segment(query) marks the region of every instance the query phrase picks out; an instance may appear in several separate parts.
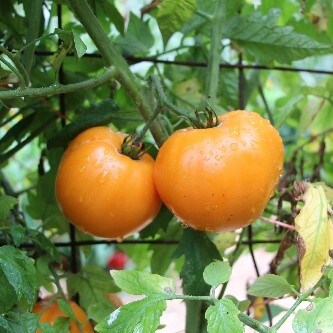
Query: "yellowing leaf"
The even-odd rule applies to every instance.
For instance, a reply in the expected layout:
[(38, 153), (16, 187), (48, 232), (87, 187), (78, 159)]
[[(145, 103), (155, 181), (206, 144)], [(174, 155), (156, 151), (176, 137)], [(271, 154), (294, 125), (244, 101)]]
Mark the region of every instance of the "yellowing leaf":
[(315, 185), (306, 183), (307, 187), (306, 191), (303, 195), (304, 205), (295, 220), (296, 229), (299, 234), (298, 246), (301, 260), (301, 268), (300, 272), (301, 280), (301, 288), (303, 292), (313, 287), (319, 280), (323, 273), (323, 267), (328, 265), (330, 261), (329, 251), (333, 249), (333, 222), (328, 213), (330, 206), (323, 187), (319, 184)]

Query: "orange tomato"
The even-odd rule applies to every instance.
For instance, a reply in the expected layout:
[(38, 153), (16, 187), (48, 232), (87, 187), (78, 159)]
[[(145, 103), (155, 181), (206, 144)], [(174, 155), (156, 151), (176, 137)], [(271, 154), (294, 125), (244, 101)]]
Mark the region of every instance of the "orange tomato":
[[(33, 308), (33, 312), (37, 314), (41, 313), (41, 316), (39, 320), (40, 323), (49, 323), (53, 325), (56, 319), (60, 317), (64, 317), (68, 318), (68, 315), (63, 312), (56, 301), (49, 303), (49, 299), (45, 299), (36, 303)], [(69, 301), (70, 306), (78, 321), (82, 327), (83, 333), (93, 333), (94, 331), (92, 326), (87, 317), (86, 312), (73, 301)], [(78, 325), (70, 318), (70, 333), (79, 333), (80, 331)], [(39, 333), (42, 331), (38, 328), (37, 333)]]
[(282, 140), (277, 130), (265, 119), (255, 112), (239, 110), (219, 116), (219, 125), (213, 128), (201, 129), (186, 128), (177, 131), (168, 138), (161, 148), (156, 159), (154, 174), (155, 185), (162, 200), (181, 222), (197, 230), (213, 232), (217, 232), (234, 230), (248, 225), (260, 216), (273, 193), (282, 172), (284, 151)]
[(78, 135), (70, 144), (66, 150), (60, 162), (55, 185), (57, 201), (65, 216), (78, 228), (84, 232), (97, 236), (107, 238), (122, 238), (140, 230), (152, 221), (159, 211), (161, 202), (156, 190), (153, 179), (153, 172), (154, 160), (149, 154), (145, 153), (137, 160), (133, 160), (127, 156), (120, 153), (123, 140), (127, 134), (114, 131), (107, 127), (95, 127), (87, 130)]

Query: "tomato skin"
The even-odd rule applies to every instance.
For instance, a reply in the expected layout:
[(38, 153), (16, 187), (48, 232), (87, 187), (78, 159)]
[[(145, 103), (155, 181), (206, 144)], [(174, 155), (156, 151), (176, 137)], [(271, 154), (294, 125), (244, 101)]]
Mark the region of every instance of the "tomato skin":
[(282, 140), (277, 130), (265, 119), (255, 112), (237, 110), (225, 114), (219, 117), (220, 124), (215, 128), (199, 129), (188, 128), (177, 131), (168, 138), (159, 151), (154, 168), (154, 181), (159, 194), (162, 200), (173, 213), (185, 224), (197, 230), (213, 232), (231, 231), (248, 225), (260, 216), (273, 193), (282, 172), (284, 151)]
[(138, 160), (134, 160), (120, 153), (123, 140), (127, 134), (114, 131), (107, 127), (95, 127), (87, 130), (78, 135), (70, 144), (66, 150), (61, 160), (56, 178), (55, 189), (58, 203), (65, 216), (78, 228), (82, 231), (93, 235), (105, 238), (122, 238), (142, 229), (154, 219), (161, 206), (161, 201), (157, 193), (153, 179), (153, 172), (154, 160), (147, 152)]
[[(49, 304), (49, 300), (47, 298), (36, 303), (33, 308), (33, 313), (38, 314), (42, 312), (41, 316), (39, 320), (40, 323), (49, 323), (53, 325), (55, 321), (58, 317), (64, 317), (68, 318), (68, 315), (63, 312), (60, 308), (56, 301)], [(69, 301), (70, 306), (74, 313), (77, 319), (82, 325), (83, 333), (92, 333), (94, 332), (93, 328), (91, 324), (88, 320), (87, 315), (84, 310), (80, 307), (74, 301)], [(80, 331), (76, 323), (71, 319), (70, 322), (70, 333), (79, 333)], [(42, 332), (38, 328), (37, 333)]]
[(118, 251), (114, 253), (113, 253), (109, 259), (107, 263), (107, 265), (108, 269), (112, 269), (121, 270), (125, 269), (126, 264), (128, 261), (128, 257), (124, 252)]

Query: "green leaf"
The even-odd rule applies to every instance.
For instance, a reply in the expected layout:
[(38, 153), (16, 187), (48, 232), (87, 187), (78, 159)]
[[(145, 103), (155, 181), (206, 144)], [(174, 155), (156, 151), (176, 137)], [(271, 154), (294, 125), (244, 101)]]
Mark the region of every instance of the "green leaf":
[(128, 28), (126, 32), (125, 37), (120, 36), (116, 39), (115, 44), (119, 46), (125, 54), (132, 55), (146, 55), (151, 47), (153, 46), (154, 42), (154, 38), (149, 28), (148, 22), (141, 20), (131, 12)]
[[(173, 258), (173, 254), (177, 248), (177, 244), (167, 244), (164, 246), (160, 244), (150, 244), (149, 248), (152, 252), (150, 265), (151, 267), (151, 272), (156, 274), (163, 275), (170, 266), (174, 261)], [(180, 239), (182, 232), (182, 228), (178, 222), (172, 221), (168, 226), (167, 230), (164, 232), (160, 231), (159, 238), (163, 239), (167, 239), (176, 240)]]
[(53, 327), (55, 331), (55, 332), (60, 333), (66, 333), (70, 332), (70, 318), (66, 317), (58, 317), (54, 322)]
[(7, 278), (5, 274), (0, 269), (0, 290), (1, 294), (0, 301), (0, 313), (4, 313), (10, 310), (16, 304), (18, 300), (15, 289), (14, 288), (10, 283)]
[(75, 315), (68, 301), (68, 300), (63, 299), (59, 299), (58, 298), (57, 303), (62, 311), (70, 318), (73, 320), (75, 320)]
[(190, 228), (184, 229), (183, 235), (178, 247), (174, 253), (173, 257), (177, 258), (183, 255), (185, 256), (184, 264), (180, 273), (180, 276), (183, 280), (183, 286), (185, 294), (198, 295), (206, 295), (210, 288), (203, 279), (203, 273), (206, 266), (214, 260), (222, 260), (221, 256), (215, 245), (208, 237), (205, 233), (194, 230)]
[(73, 31), (72, 33), (73, 35), (74, 43), (76, 54), (78, 58), (82, 57), (85, 53), (87, 49), (86, 45), (85, 44), (82, 40), (79, 34)]
[(59, 263), (61, 258), (60, 259), (60, 254), (55, 245), (42, 233), (36, 231), (34, 232), (30, 232), (30, 237), (32, 241), (33, 241), (35, 245), (42, 253), (46, 253), (49, 258), (50, 261), (54, 261)]
[(239, 311), (232, 301), (228, 299), (224, 299), (216, 302), (215, 305), (211, 306), (206, 310), (205, 317), (207, 319), (208, 323), (207, 329), (208, 333), (240, 333), (245, 331), (242, 324), (238, 318)]
[(4, 225), (7, 220), (9, 214), (11, 210), (18, 202), (19, 201), (15, 198), (11, 196), (5, 195), (0, 193), (0, 225)]
[(184, 24), (190, 20), (196, 8), (196, 0), (184, 0), (180, 1), (176, 0), (163, 0), (158, 7), (157, 18), (162, 35), (165, 46), (173, 33), (177, 32)]
[(86, 265), (79, 273), (69, 275), (67, 281), (67, 285), (68, 291), (70, 295), (74, 295), (78, 293), (80, 297), (80, 303), (82, 307), (86, 309), (92, 304), (96, 304), (102, 299), (104, 299), (106, 294), (119, 291), (118, 287), (115, 287), (110, 275), (102, 269), (98, 267), (90, 265)]
[(78, 117), (75, 121), (67, 125), (55, 134), (49, 139), (47, 144), (49, 149), (57, 147), (66, 147), (71, 140), (75, 138), (78, 134), (87, 129), (96, 126), (101, 126), (109, 124), (112, 120), (115, 112), (120, 109), (112, 99), (106, 99), (97, 105), (91, 110), (86, 112)]
[[(14, 289), (16, 293), (17, 300), (23, 300), (29, 307), (34, 304), (37, 296), (38, 289), (36, 271), (32, 259), (28, 257), (21, 251), (14, 247), (7, 245), (0, 247), (0, 269), (8, 281), (8, 282)], [(2, 294), (6, 291), (2, 290), (4, 286), (0, 284), (0, 294)]]
[(295, 109), (298, 102), (302, 100), (303, 97), (300, 95), (296, 95), (290, 99), (288, 95), (288, 101), (281, 107), (277, 110), (275, 118), (275, 127), (279, 128), (284, 124), (286, 120), (291, 114)]
[(103, 298), (98, 300), (98, 303), (92, 304), (90, 304), (87, 310), (88, 317), (96, 322), (100, 322), (112, 312), (116, 310), (115, 306), (109, 301)]
[(231, 275), (231, 268), (229, 263), (227, 262), (220, 261), (216, 261), (211, 263), (205, 268), (203, 273), (203, 277), (206, 283), (214, 287), (216, 287), (223, 283), (227, 282), (229, 279)]
[(58, 28), (55, 28), (54, 32), (56, 33), (61, 41), (63, 41), (64, 45), (68, 48), (73, 42), (73, 36), (72, 32), (63, 30)]
[(0, 332), (9, 333), (36, 333), (38, 325), (38, 321), (39, 317), (35, 314), (27, 312), (23, 313), (10, 312), (6, 316), (6, 318), (0, 316)]
[(146, 227), (142, 230), (140, 231), (140, 235), (142, 238), (146, 238), (151, 236), (155, 236), (160, 229), (166, 231), (167, 228), (169, 224), (174, 215), (170, 212), (170, 210), (164, 205), (163, 204), (158, 214), (155, 218), (152, 223), (151, 223)]
[(26, 209), (27, 213), (33, 218), (37, 220), (42, 220), (44, 225), (44, 229), (49, 229), (53, 228), (57, 230), (60, 235), (68, 231), (68, 222), (61, 212), (58, 206), (55, 195), (55, 186), (56, 168), (53, 168), (44, 175), (39, 177), (36, 189), (28, 193), (28, 200), (29, 202)]
[(36, 266), (35, 264), (36, 269), (38, 284), (46, 289), (51, 292), (53, 291), (53, 285), (51, 280), (50, 279), (51, 274), (52, 274), (49, 266), (50, 264), (50, 258), (49, 256), (45, 254), (46, 255), (42, 255), (36, 259)]
[(173, 261), (172, 256), (176, 248), (176, 243), (175, 245), (167, 244), (164, 246), (160, 244), (153, 245), (153, 244), (149, 246), (149, 249), (152, 250), (151, 263), (151, 271), (153, 274), (157, 274), (161, 275), (165, 274), (165, 273), (170, 266)]
[(12, 331), (6, 318), (4, 318), (1, 314), (0, 317), (0, 331), (4, 333), (11, 333), (14, 331)]
[(280, 15), (280, 10), (275, 8), (270, 10), (268, 14), (264, 16), (259, 12), (253, 12), (247, 17), (236, 16), (227, 21), (223, 30), (224, 38), (228, 38), (239, 43), (243, 47), (245, 51), (249, 53), (263, 63), (267, 63), (275, 60), (281, 63), (289, 63), (313, 55), (332, 52), (332, 46), (322, 44), (304, 35), (295, 32), (292, 26), (277, 26), (276, 23)]
[(123, 17), (119, 12), (117, 8), (111, 3), (109, 2), (103, 1), (101, 5), (104, 7), (104, 10), (107, 17), (113, 23), (115, 27), (122, 36), (124, 35), (125, 21)]
[(328, 297), (323, 299), (317, 299), (312, 303), (305, 309), (298, 311), (293, 321), (292, 326), (295, 333), (312, 333), (316, 332), (325, 333), (329, 333), (333, 332), (333, 306), (332, 308), (333, 301), (333, 297)]
[(243, 312), (247, 310), (251, 304), (251, 301), (247, 299), (245, 300), (239, 301), (235, 296), (231, 295), (226, 295), (225, 298), (229, 299), (233, 302), (240, 312)]
[(175, 293), (175, 284), (174, 280), (160, 276), (156, 274), (152, 274), (145, 272), (134, 271), (130, 271), (112, 270), (110, 273), (116, 284), (120, 288), (126, 292), (131, 294), (138, 295), (162, 294), (166, 294)]
[(133, 332), (140, 333), (155, 333), (159, 325), (161, 315), (165, 310), (167, 305), (165, 300), (155, 295), (149, 295), (143, 299), (122, 306), (113, 312), (105, 319), (95, 326), (95, 330), (100, 333), (106, 333), (110, 332), (115, 333)]
[(304, 205), (295, 219), (295, 226), (299, 236), (297, 241), (300, 261), (300, 279), (302, 292), (312, 288), (319, 281), (323, 274), (323, 269), (330, 264), (331, 260), (329, 253), (333, 250), (333, 223), (332, 218), (328, 211), (330, 207), (324, 188), (320, 185), (312, 184), (303, 182), (303, 184), (306, 190), (302, 197)]
[(45, 333), (58, 333), (52, 325), (48, 323), (39, 323), (39, 327), (40, 327), (42, 332)]
[(261, 277), (257, 278), (253, 285), (248, 289), (248, 294), (255, 296), (264, 297), (268, 297), (275, 298), (284, 296), (286, 294), (295, 294), (294, 288), (292, 287), (284, 277), (272, 274), (268, 274)]
[(21, 225), (11, 225), (10, 228), (10, 234), (13, 240), (14, 245), (17, 247), (19, 247), (22, 241), (25, 239), (26, 235), (26, 228), (25, 228)]

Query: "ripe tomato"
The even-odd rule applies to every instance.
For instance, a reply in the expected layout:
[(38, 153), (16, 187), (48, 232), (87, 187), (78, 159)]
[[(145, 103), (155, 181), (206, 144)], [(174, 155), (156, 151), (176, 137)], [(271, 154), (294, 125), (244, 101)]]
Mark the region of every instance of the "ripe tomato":
[[(44, 299), (36, 303), (33, 308), (33, 312), (37, 314), (41, 313), (41, 316), (39, 320), (40, 323), (49, 323), (53, 325), (55, 321), (58, 317), (64, 317), (68, 318), (68, 315), (63, 312), (60, 308), (57, 302), (55, 301), (50, 304), (48, 299)], [(70, 306), (74, 313), (79, 323), (82, 324), (83, 333), (93, 333), (94, 331), (92, 326), (87, 317), (86, 312), (73, 301), (69, 301)], [(70, 323), (70, 333), (78, 333), (80, 332), (79, 328), (75, 322), (71, 318)], [(41, 332), (38, 328), (37, 333)]]
[(153, 180), (153, 172), (154, 160), (149, 154), (145, 153), (137, 160), (133, 160), (127, 156), (120, 153), (123, 140), (127, 134), (114, 131), (107, 127), (95, 127), (87, 130), (78, 135), (70, 144), (66, 150), (60, 162), (55, 185), (57, 201), (65, 216), (79, 229), (93, 235), (106, 238), (122, 238), (140, 230), (153, 220), (161, 206), (161, 201), (157, 193)]
[(156, 159), (154, 174), (155, 185), (162, 200), (175, 215), (185, 224), (195, 229), (203, 231), (217, 232), (234, 230), (248, 225), (260, 216), (273, 193), (282, 170), (284, 149), (282, 141), (278, 132), (270, 123), (255, 112), (237, 110), (219, 117), (219, 125), (213, 128), (201, 129), (186, 128), (177, 131), (168, 138), (161, 148)]
[(125, 252), (118, 251), (114, 253), (113, 253), (108, 260), (107, 264), (107, 268), (110, 269), (122, 270), (125, 268), (126, 264), (128, 261), (128, 257)]

